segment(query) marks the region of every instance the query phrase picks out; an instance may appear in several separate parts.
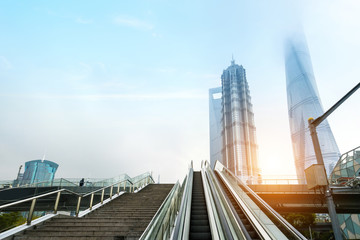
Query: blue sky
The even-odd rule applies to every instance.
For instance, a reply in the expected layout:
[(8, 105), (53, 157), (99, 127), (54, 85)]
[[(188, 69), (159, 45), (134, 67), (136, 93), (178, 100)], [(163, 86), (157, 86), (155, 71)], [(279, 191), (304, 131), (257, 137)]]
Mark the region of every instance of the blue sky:
[[(283, 55), (283, 39), (301, 23), (307, 38), (316, 79), (323, 104), (326, 110), (359, 81), (360, 29), (360, 4), (355, 0), (333, 1), (167, 1), (0, 1), (0, 109), (1, 113), (0, 128), (0, 179), (10, 179), (15, 177), (19, 165), (29, 160), (42, 158), (45, 151), (47, 159), (57, 162), (60, 166), (56, 177), (99, 177), (114, 176), (124, 173), (135, 175), (150, 170), (163, 181), (173, 182), (184, 177), (191, 159), (195, 161), (195, 167), (199, 167), (201, 159), (209, 159), (208, 112), (208, 89), (219, 86), (221, 73), (230, 64), (231, 56), (246, 69), (254, 109), (261, 165), (264, 173), (295, 174), (287, 115), (286, 88)], [(360, 92), (356, 94), (328, 119), (342, 153), (358, 146), (360, 112), (355, 110), (360, 101)]]

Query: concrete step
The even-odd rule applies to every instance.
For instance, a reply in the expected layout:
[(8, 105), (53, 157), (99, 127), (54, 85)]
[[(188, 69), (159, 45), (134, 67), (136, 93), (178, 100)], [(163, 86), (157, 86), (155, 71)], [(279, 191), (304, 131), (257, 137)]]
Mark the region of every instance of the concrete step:
[[(40, 226), (33, 230), (28, 230), (29, 234), (31, 232), (42, 232), (40, 231), (52, 233), (55, 232), (73, 232), (92, 231), (107, 232), (111, 232), (116, 231), (120, 228), (117, 226), (95, 226), (91, 225), (85, 226), (47, 226), (43, 225), (45, 226)], [(121, 231), (142, 231), (146, 228), (147, 224), (144, 224), (140, 225), (141, 224), (134, 226), (135, 225), (121, 226)]]
[(154, 216), (140, 217), (129, 217), (125, 218), (123, 217), (115, 216), (113, 217), (101, 217), (97, 218), (93, 217), (92, 218), (64, 219), (54, 219), (45, 223), (45, 224), (54, 222), (59, 223), (84, 223), (88, 222), (103, 223), (114, 223), (125, 222), (123, 223), (130, 222), (136, 222), (147, 221), (149, 222), (152, 218)]
[(66, 226), (107, 226), (111, 227), (116, 226), (116, 227), (127, 226), (131, 226), (135, 224), (133, 223), (144, 224), (148, 224), (151, 219), (147, 218), (148, 219), (134, 219), (126, 221), (121, 221), (117, 222), (113, 221), (97, 221), (99, 220), (93, 221), (94, 220), (82, 222), (78, 221), (72, 222), (52, 222), (50, 221), (43, 224), (45, 226), (55, 226), (59, 227)]
[[(38, 236), (29, 236), (23, 235), (25, 236), (17, 236), (13, 239), (16, 240), (115, 240), (114, 236), (104, 237), (105, 236), (99, 237), (88, 237), (90, 236), (85, 237), (81, 237), (77, 236), (78, 237), (60, 236), (54, 237), (42, 236), (44, 237)], [(140, 238), (138, 237), (136, 238), (126, 238), (126, 240), (133, 240)], [(120, 240), (125, 239), (119, 237), (118, 239)]]
[[(25, 232), (26, 236), (48, 237), (97, 237), (126, 236), (128, 233), (128, 231), (121, 231), (117, 230), (119, 231), (91, 231), (71, 232), (62, 231), (56, 232), (39, 231)], [(139, 235), (141, 235), (142, 231), (138, 231)], [(133, 234), (137, 231), (132, 231)]]

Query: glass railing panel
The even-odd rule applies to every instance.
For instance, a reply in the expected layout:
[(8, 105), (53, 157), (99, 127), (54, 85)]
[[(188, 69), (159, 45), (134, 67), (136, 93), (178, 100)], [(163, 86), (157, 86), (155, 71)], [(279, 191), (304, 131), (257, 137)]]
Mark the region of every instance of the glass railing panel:
[(287, 238), (280, 230), (270, 219), (262, 210), (250, 197), (245, 191), (238, 186), (236, 179), (232, 176), (227, 173), (228, 172), (222, 171), (223, 175), (224, 175), (231, 185), (231, 186), (236, 193), (238, 195), (248, 208), (255, 217), (272, 237), (275, 239), (287, 239)]
[(174, 221), (180, 205), (179, 203), (180, 195), (180, 185), (178, 181), (171, 190), (160, 207), (140, 238), (141, 240), (164, 239), (169, 239), (171, 234)]

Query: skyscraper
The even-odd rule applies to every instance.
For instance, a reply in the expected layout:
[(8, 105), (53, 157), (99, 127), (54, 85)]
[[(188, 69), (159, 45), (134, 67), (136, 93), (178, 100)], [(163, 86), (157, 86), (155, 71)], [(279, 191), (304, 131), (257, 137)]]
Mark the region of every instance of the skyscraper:
[(249, 176), (253, 176), (257, 177), (259, 172), (257, 154), (257, 147), (255, 131), (254, 119), (248, 83), (247, 82), (245, 69), (241, 66), (237, 65), (233, 59), (230, 65), (223, 73), (221, 77), (222, 85), (222, 116), (221, 120), (222, 126), (222, 163), (234, 173), (235, 175), (247, 178)]
[[(311, 117), (315, 119), (324, 113), (316, 84), (309, 53), (305, 38), (301, 35), (297, 35), (288, 40), (285, 45), (285, 63), (287, 90), (287, 94), (288, 110), (293, 150), (297, 175), (298, 179), (305, 181), (305, 177), (304, 170), (313, 164), (316, 164), (316, 159), (308, 126), (308, 119)], [(326, 170), (329, 176), (340, 156), (339, 150), (327, 120), (325, 120), (317, 127), (317, 131)]]
[(221, 100), (222, 92), (222, 87), (215, 88), (209, 89), (209, 122), (210, 144), (210, 164), (212, 168), (213, 168), (217, 160), (222, 162), (222, 155), (221, 153), (222, 149), (222, 138), (221, 134), (222, 130), (222, 121), (221, 123), (222, 115), (222, 98)]
[(25, 163), (25, 169), (21, 183), (21, 185), (47, 181), (51, 181), (54, 179), (55, 173), (59, 165), (51, 161), (45, 160), (33, 160)]

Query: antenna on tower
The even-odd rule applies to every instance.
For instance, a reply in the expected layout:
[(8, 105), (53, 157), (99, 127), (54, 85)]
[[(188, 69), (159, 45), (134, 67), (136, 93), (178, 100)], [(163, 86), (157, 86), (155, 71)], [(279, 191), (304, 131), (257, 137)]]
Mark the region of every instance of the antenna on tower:
[(43, 162), (45, 159), (46, 153), (46, 149), (45, 148), (44, 153), (42, 160)]
[(232, 53), (232, 58), (231, 65), (234, 65), (235, 63), (235, 61)]

